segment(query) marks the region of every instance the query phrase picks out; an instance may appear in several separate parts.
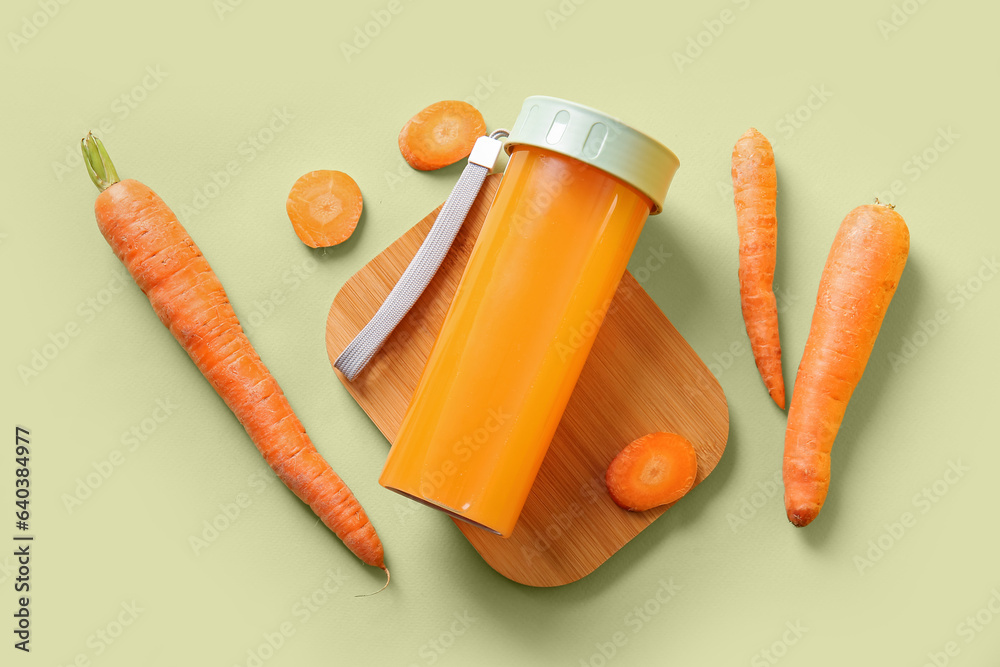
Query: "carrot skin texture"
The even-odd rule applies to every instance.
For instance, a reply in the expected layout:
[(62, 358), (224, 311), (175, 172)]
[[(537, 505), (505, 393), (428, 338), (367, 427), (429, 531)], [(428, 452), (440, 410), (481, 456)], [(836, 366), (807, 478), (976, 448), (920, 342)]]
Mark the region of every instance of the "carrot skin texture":
[(865, 369), (886, 312), (904, 269), (909, 249), (909, 232), (903, 218), (889, 206), (869, 205), (856, 208), (845, 217), (835, 238), (823, 272), (810, 331), (796, 378), (787, 424), (783, 469), (787, 518), (796, 526), (806, 526), (816, 518), (826, 498), (830, 481), (830, 453), (851, 396)]
[(353, 494), (314, 447), (279, 386), (246, 337), (221, 284), (203, 255), (167, 205), (149, 187), (129, 178), (113, 185), (99, 195), (95, 204), (95, 215), (102, 234), (149, 300), (157, 315), (186, 351), (213, 387), (230, 407), (277, 476), (366, 564), (385, 569), (383, 548), (370, 521)]
[(777, 306), (772, 284), (775, 270), (777, 233), (776, 206), (776, 172), (772, 147), (766, 137), (752, 127), (735, 144), (732, 156), (732, 175), (739, 242), (739, 277), (742, 313), (756, 364), (771, 397), (781, 409), (785, 409), (785, 390), (782, 372)]

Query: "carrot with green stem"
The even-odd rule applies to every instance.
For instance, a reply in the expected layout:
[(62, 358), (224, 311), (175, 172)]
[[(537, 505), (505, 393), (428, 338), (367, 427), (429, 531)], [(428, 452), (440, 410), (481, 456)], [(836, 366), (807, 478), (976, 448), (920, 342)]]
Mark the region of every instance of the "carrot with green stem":
[(732, 153), (732, 175), (739, 242), (739, 277), (742, 313), (756, 364), (771, 397), (781, 409), (785, 409), (785, 390), (782, 372), (777, 305), (772, 286), (775, 269), (777, 228), (776, 213), (776, 174), (773, 151), (768, 139), (752, 127), (737, 142)]
[(887, 309), (896, 289), (908, 256), (909, 232), (903, 218), (890, 206), (877, 204), (857, 207), (845, 217), (835, 238), (823, 272), (810, 331), (796, 378), (787, 424), (783, 469), (787, 518), (796, 526), (804, 526), (813, 521), (821, 510), (829, 489), (832, 447), (852, 394), (864, 371)]
[(136, 180), (120, 180), (102, 143), (90, 133), (82, 142), (83, 155), (90, 177), (101, 192), (95, 203), (95, 214), (101, 233), (149, 300), (155, 312), (234, 413), (274, 472), (364, 563), (386, 570), (382, 545), (369, 519), (353, 494), (314, 447), (279, 386), (246, 337), (220, 281), (197, 246), (162, 199), (149, 188)]

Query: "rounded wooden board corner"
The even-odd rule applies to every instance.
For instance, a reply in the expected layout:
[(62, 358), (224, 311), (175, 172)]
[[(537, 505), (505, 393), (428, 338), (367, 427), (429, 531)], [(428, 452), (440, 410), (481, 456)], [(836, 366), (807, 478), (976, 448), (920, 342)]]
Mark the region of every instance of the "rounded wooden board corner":
[[(714, 469), (725, 449), (729, 424), (727, 402), (718, 381), (630, 273), (625, 273), (512, 536), (505, 539), (456, 520), (459, 529), (489, 565), (509, 579), (529, 586), (548, 587), (570, 583), (586, 576), (659, 517), (669, 506), (640, 513), (624, 512), (613, 503), (604, 486), (604, 473), (611, 459), (631, 440), (652, 431), (672, 431), (684, 435), (697, 448), (699, 468), (696, 486)], [(339, 380), (392, 443), (499, 183), (500, 175), (489, 176), (450, 252), (422, 297), (367, 367), (352, 383), (335, 370)], [(327, 318), (326, 343), (331, 363), (377, 310), (415, 253), (438, 213), (434, 210), (349, 279), (335, 297)]]

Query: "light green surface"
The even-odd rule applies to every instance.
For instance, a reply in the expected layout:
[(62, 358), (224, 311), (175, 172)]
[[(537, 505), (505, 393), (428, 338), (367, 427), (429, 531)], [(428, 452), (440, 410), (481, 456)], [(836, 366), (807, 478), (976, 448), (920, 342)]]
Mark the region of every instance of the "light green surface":
[[(17, 655), (5, 628), (0, 663), (66, 665), (82, 655), (94, 665), (242, 665), (281, 626), (294, 632), (263, 665), (361, 664), (762, 665), (774, 643), (782, 665), (921, 665), (954, 640), (952, 666), (992, 666), (1000, 653), (1000, 616), (980, 611), (980, 631), (967, 624), (1000, 588), (997, 500), (997, 255), (1000, 238), (996, 207), (997, 4), (897, 1), (899, 29), (883, 37), (879, 22), (893, 20), (892, 1), (695, 3), (451, 2), (274, 3), (246, 0), (220, 18), (211, 0), (157, 3), (73, 0), (23, 45), (0, 48), (5, 157), (0, 168), (5, 428), (29, 426), (33, 439), (33, 654)], [(443, 515), (413, 506), (375, 484), (388, 445), (335, 379), (324, 348), (325, 316), (335, 293), (351, 274), (445, 198), (460, 169), (412, 173), (396, 150), (396, 134), (412, 113), (441, 98), (474, 98), (491, 128), (509, 125), (529, 94), (563, 96), (622, 118), (674, 149), (682, 163), (661, 216), (649, 219), (631, 269), (695, 349), (720, 372), (731, 410), (731, 435), (725, 457), (708, 480), (591, 576), (559, 590), (535, 590), (512, 583), (491, 571)], [(737, 296), (735, 222), (728, 178), (731, 145), (752, 124), (774, 140), (780, 188), (778, 283), (788, 384), (804, 346), (821, 268), (838, 224), (849, 210), (897, 184), (895, 200), (912, 233), (911, 256), (872, 359), (836, 443), (831, 497), (816, 523), (800, 531), (787, 524), (777, 486), (785, 418), (768, 399), (748, 351)], [(281, 383), (318, 447), (353, 488), (380, 530), (394, 578), (389, 589), (375, 598), (353, 598), (380, 586), (380, 572), (361, 566), (269, 472), (239, 425), (159, 322), (97, 232), (91, 211), (96, 191), (75, 155), (82, 132), (101, 133), (122, 176), (140, 178), (175, 208), (223, 281), (255, 345)], [(284, 213), (284, 197), (298, 175), (321, 167), (352, 173), (365, 195), (365, 213), (355, 237), (337, 249), (313, 252), (296, 240)], [(12, 531), (12, 433), (0, 456), (0, 553), (7, 555)], [(72, 323), (80, 332), (27, 384), (15, 370)], [(238, 498), (249, 503), (209, 547), (195, 553), (188, 540)], [(63, 500), (116, 450), (121, 464), (70, 514)], [(12, 0), (3, 4), (0, 26), (15, 33), (40, 7), (34, 0)], [(0, 556), (0, 609), (8, 629), (14, 601), (10, 556)], [(349, 60), (341, 50), (373, 16), (392, 19)], [(133, 601), (143, 610), (109, 646), (97, 637)], [(300, 600), (321, 590), (332, 570), (341, 580), (312, 612)], [(889, 551), (861, 574), (855, 560), (880, 541)], [(679, 587), (665, 605), (655, 600), (662, 581)], [(952, 484), (943, 481), (951, 461), (969, 468)], [(907, 512), (915, 519), (895, 537), (885, 532)], [(918, 496), (936, 483), (942, 495), (932, 503)], [(925, 152), (935, 162), (923, 171), (911, 157)], [(889, 354), (910, 355), (893, 369)], [(807, 628), (798, 639), (785, 624)]]

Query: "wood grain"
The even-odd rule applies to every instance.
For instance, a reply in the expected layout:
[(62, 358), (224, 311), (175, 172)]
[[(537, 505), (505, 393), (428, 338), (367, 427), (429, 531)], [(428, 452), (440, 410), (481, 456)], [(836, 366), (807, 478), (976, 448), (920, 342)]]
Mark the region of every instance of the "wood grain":
[[(724, 450), (729, 430), (726, 397), (713, 375), (632, 276), (625, 273), (512, 536), (506, 539), (456, 520), (456, 525), (490, 566), (508, 578), (530, 586), (558, 586), (586, 576), (662, 514), (666, 506), (638, 514), (621, 510), (611, 500), (604, 486), (604, 473), (611, 459), (630, 441), (652, 431), (672, 431), (684, 435), (698, 449), (698, 484), (713, 470)], [(500, 175), (490, 175), (450, 253), (426, 291), (383, 348), (352, 384), (337, 371), (341, 382), (391, 443), (394, 439), (500, 180)], [(376, 311), (412, 258), (436, 217), (436, 209), (350, 278), (334, 299), (328, 318), (326, 340), (331, 363)]]

